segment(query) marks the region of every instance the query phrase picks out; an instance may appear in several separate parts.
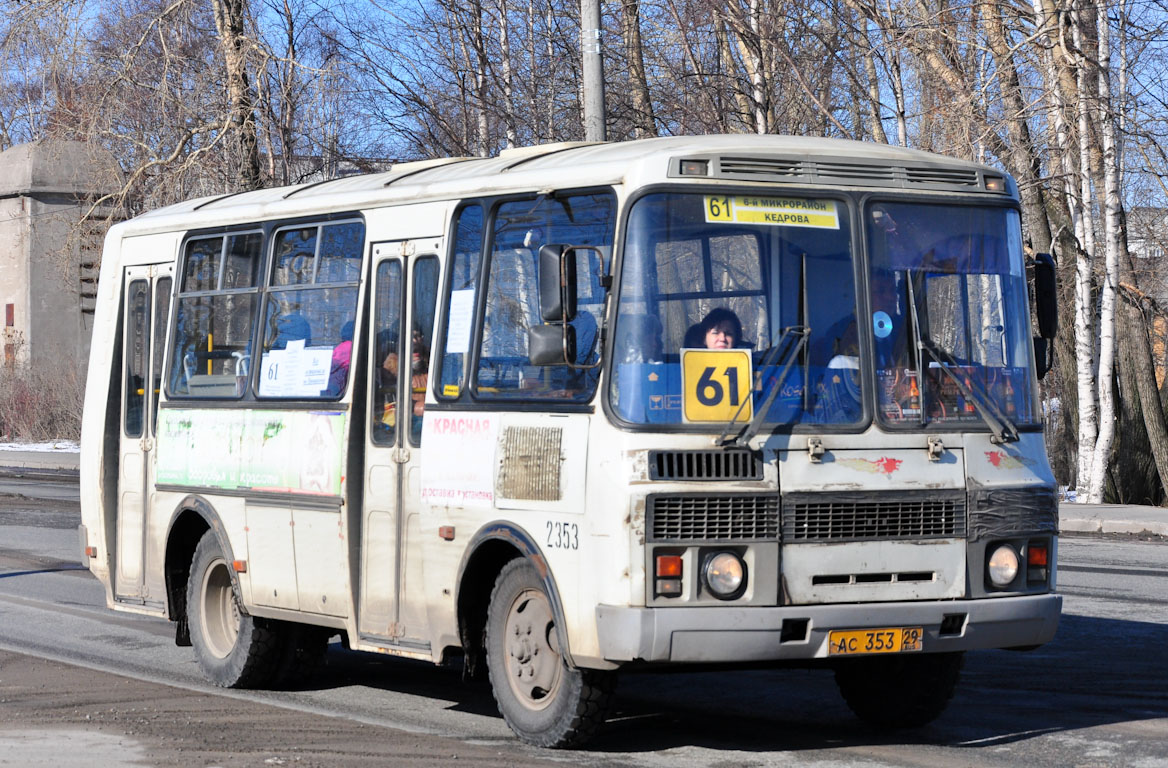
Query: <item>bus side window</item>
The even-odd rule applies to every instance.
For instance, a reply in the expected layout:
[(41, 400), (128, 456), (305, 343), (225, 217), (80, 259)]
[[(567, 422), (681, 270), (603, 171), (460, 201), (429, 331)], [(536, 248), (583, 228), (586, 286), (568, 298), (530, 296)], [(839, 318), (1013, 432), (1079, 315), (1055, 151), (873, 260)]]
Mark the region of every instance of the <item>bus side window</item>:
[(436, 296), (438, 284), (438, 259), (428, 256), (416, 261), (413, 271), (412, 322), (412, 335), (416, 338), (419, 350), (417, 358), (412, 360), (414, 364), (414, 376), (411, 380), (411, 395), (412, 417), (410, 421), (410, 443), (420, 446), (425, 393), (430, 351), (432, 346)]
[(262, 232), (248, 232), (223, 236), (193, 238), (187, 242), (177, 295), (169, 370), (168, 393), (171, 397), (236, 398), (243, 394), (249, 369), (252, 332), (258, 287), (256, 278), (262, 257)]
[(352, 356), (352, 346), (361, 258), (364, 251), (364, 224), (359, 220), (298, 227), (278, 231), (274, 236), (275, 261), (265, 302), (263, 343), (258, 377), (257, 394), (261, 397), (316, 399), (337, 399), (343, 395), (347, 387)]
[(159, 402), (159, 394), (162, 383), (162, 370), (164, 361), (165, 341), (165, 329), (169, 315), (172, 281), (171, 277), (163, 277), (157, 280), (155, 288), (153, 332), (152, 339), (153, 348), (152, 353), (151, 372), (152, 400), (151, 433), (153, 434), (157, 424), (157, 413)]
[(146, 280), (134, 280), (130, 285), (127, 302), (125, 395), (125, 409), (124, 426), (126, 437), (141, 438), (143, 430), (148, 351), (147, 346), (150, 329), (150, 304), (149, 285)]
[(532, 367), (527, 348), (529, 329), (542, 322), (539, 301), (538, 253), (542, 246), (555, 243), (582, 246), (574, 250), (578, 299), (575, 316), (570, 322), (575, 338), (575, 366), (592, 366), (599, 358), (598, 340), (604, 296), (599, 277), (605, 268), (601, 256), (609, 251), (613, 235), (615, 202), (610, 192), (552, 195), (502, 203), (493, 218), (489, 283), (486, 287), (486, 308), (476, 382), (476, 395), (482, 398), (518, 398), (587, 399), (592, 396), (598, 376), (597, 369), (565, 365)]
[(374, 318), (373, 333), (374, 355), (372, 359), (374, 395), (372, 401), (370, 435), (373, 443), (379, 445), (394, 445), (396, 435), (398, 378), (400, 365), (400, 337), (402, 294), (401, 262), (395, 260), (379, 263), (376, 273)]
[(483, 235), (483, 208), (478, 205), (468, 205), (458, 212), (454, 231), (453, 248), (447, 280), (444, 327), (437, 370), (439, 384), (436, 390), (437, 396), (445, 398), (457, 398), (461, 393), (465, 379), (466, 360), (472, 338)]

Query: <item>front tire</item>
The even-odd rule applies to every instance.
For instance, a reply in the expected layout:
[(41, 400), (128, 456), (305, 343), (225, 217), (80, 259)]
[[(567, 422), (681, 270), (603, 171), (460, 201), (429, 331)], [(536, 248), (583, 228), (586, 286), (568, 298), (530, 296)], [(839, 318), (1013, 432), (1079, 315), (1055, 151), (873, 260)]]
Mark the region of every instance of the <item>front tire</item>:
[(615, 675), (611, 672), (571, 668), (560, 651), (554, 613), (547, 592), (535, 568), (524, 557), (507, 562), (498, 576), (489, 603), (486, 631), (487, 665), (495, 699), (507, 724), (522, 741), (536, 746), (558, 748), (577, 746), (590, 738), (604, 721), (613, 694)]
[(884, 728), (913, 728), (926, 725), (944, 712), (956, 689), (963, 660), (963, 652), (848, 659), (839, 663), (834, 671), (837, 685), (850, 709), (865, 722)]
[(199, 664), (206, 677), (216, 685), (228, 688), (247, 688), (262, 687), (272, 679), (280, 659), (281, 643), (277, 632), (264, 621), (244, 614), (241, 610), (239, 597), (235, 591), (228, 562), (222, 552), (214, 533), (207, 532), (196, 547), (187, 584), (187, 611), (191, 640)]

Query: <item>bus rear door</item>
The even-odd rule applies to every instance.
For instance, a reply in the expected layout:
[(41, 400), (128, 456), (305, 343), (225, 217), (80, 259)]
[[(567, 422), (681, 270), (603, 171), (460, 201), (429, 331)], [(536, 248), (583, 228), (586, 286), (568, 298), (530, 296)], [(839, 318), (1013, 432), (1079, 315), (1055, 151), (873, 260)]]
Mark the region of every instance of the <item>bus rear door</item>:
[(122, 415), (119, 445), (118, 501), (115, 594), (117, 599), (133, 602), (161, 602), (162, 590), (154, 595), (145, 578), (148, 572), (146, 543), (151, 464), (155, 441), (157, 405), (173, 275), (173, 264), (125, 267), (123, 278), (125, 309), (122, 342)]

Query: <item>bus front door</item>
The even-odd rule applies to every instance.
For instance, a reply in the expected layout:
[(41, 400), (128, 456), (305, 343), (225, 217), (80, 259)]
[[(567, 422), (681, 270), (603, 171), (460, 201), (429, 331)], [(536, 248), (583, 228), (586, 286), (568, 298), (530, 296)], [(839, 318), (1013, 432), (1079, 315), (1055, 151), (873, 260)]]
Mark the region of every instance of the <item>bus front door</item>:
[(126, 267), (123, 278), (124, 300), (121, 385), (122, 411), (119, 447), (118, 502), (115, 595), (118, 600), (139, 603), (161, 603), (163, 599), (162, 585), (147, 584), (147, 514), (150, 498), (149, 489), (155, 438), (157, 406), (173, 273), (172, 264)]
[(362, 532), (360, 597), (358, 623), (360, 634), (420, 653), (429, 651), (420, 547), (420, 452), (421, 424), (437, 295), (439, 239), (381, 243), (374, 246), (374, 293), (369, 332), (368, 427)]

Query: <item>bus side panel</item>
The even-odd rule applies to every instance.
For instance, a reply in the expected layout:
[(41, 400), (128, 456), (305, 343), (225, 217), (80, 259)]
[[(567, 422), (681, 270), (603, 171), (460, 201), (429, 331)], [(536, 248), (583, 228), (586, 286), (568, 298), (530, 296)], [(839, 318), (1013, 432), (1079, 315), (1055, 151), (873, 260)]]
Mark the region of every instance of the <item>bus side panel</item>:
[(451, 643), (452, 594), (462, 585), (454, 584), (465, 552), (438, 539), (438, 526), (452, 526), (463, 546), (486, 524), (502, 520), (524, 532), (536, 544), (558, 591), (571, 652), (598, 661), (592, 574), (597, 563), (606, 559), (607, 538), (598, 543), (590, 536), (585, 501), (590, 418), (586, 415), (570, 414), (486, 413), (456, 414), (445, 411), (426, 418), (423, 440), (424, 452), (420, 494), (426, 503), (423, 541), (438, 542), (427, 548), (424, 579), (428, 589), (433, 646)]

